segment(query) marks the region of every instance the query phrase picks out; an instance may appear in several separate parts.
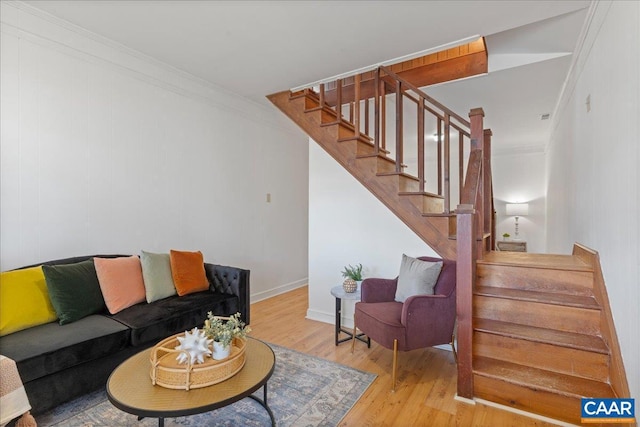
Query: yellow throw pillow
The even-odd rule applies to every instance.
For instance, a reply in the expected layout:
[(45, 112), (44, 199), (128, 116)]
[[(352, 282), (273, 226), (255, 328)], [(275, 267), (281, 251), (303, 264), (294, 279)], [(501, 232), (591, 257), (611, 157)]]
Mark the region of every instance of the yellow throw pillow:
[(0, 273), (0, 336), (6, 335), (35, 326), (55, 321), (57, 317), (49, 297), (42, 266), (25, 269), (5, 272)]

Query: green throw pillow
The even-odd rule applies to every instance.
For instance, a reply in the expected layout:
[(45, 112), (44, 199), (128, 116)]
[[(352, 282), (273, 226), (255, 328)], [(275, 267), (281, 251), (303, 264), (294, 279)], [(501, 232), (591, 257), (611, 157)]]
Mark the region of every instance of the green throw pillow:
[(173, 279), (172, 274), (169, 254), (160, 254), (141, 251), (140, 259), (141, 263), (145, 289), (146, 299), (148, 303), (176, 295), (176, 290)]
[(79, 263), (55, 265), (51, 266), (46, 265), (42, 266), (50, 298), (59, 320), (60, 325), (71, 323), (92, 314), (104, 311), (106, 309), (93, 261), (90, 259)]
[(403, 254), (400, 271), (398, 278), (395, 300), (404, 303), (407, 298), (416, 295), (432, 295), (444, 262), (432, 262), (420, 260)]

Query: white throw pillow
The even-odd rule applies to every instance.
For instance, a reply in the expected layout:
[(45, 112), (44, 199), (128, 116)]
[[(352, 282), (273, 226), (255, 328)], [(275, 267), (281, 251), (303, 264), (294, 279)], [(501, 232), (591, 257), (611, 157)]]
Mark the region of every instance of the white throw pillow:
[(436, 262), (423, 261), (403, 254), (397, 285), (395, 300), (399, 302), (403, 302), (411, 296), (418, 295), (430, 295), (434, 294), (434, 288), (437, 282), (443, 264), (442, 261)]

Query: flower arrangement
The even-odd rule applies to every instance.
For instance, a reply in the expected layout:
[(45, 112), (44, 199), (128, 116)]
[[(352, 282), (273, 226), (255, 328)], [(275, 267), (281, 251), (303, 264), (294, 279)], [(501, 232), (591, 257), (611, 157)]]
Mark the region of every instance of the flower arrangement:
[(224, 347), (230, 346), (234, 338), (238, 338), (242, 339), (246, 338), (247, 333), (251, 331), (250, 327), (245, 324), (240, 318), (240, 313), (236, 313), (228, 318), (223, 318), (216, 316), (211, 312), (209, 312), (203, 328), (205, 335), (216, 342), (218, 342)]
[(344, 267), (344, 270), (340, 272), (344, 278), (348, 278), (352, 279), (356, 281), (361, 281), (362, 279), (362, 272), (363, 268), (362, 264), (357, 264), (356, 266), (352, 266), (349, 264), (350, 265)]

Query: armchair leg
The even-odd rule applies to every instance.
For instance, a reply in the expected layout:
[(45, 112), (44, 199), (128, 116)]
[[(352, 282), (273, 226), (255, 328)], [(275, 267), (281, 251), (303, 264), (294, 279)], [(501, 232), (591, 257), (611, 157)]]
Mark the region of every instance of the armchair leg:
[(352, 336), (351, 343), (351, 353), (355, 353), (354, 352), (356, 337), (357, 329), (355, 321), (355, 315), (354, 318), (354, 324)]
[(392, 376), (392, 392), (395, 392), (396, 383), (397, 367), (398, 344), (398, 343), (397, 339), (394, 339), (393, 357)]
[(454, 360), (457, 366), (458, 361), (457, 357), (457, 353), (455, 347), (455, 335), (452, 335), (451, 341), (450, 344), (452, 348), (452, 351), (454, 356)]

